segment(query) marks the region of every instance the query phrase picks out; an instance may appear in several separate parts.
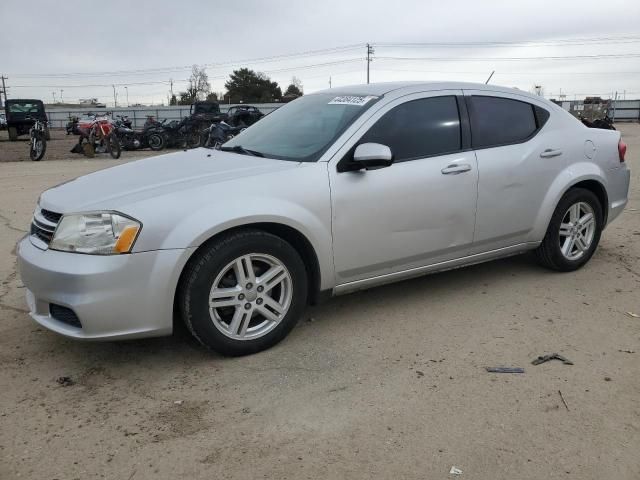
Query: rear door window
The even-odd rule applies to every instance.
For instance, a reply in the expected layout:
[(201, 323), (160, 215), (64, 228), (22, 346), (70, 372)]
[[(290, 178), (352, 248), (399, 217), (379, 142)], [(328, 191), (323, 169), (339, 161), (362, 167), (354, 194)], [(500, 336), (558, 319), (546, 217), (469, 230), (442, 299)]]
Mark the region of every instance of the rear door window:
[(359, 143), (373, 142), (390, 146), (395, 162), (404, 161), (455, 152), (461, 150), (461, 128), (456, 96), (439, 96), (410, 101), (395, 107), (379, 119), (362, 138)]
[[(521, 143), (531, 138), (547, 120), (549, 115), (547, 111), (526, 102), (502, 97), (480, 96), (475, 95), (467, 98), (469, 107), (472, 135), (472, 148), (484, 148)], [(541, 112), (536, 111), (538, 108)]]

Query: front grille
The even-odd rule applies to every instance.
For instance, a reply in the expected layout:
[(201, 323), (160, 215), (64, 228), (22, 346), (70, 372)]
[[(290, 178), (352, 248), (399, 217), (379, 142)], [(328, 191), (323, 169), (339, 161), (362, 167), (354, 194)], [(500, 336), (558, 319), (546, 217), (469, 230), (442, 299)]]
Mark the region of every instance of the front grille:
[(61, 214), (44, 209), (40, 209), (40, 214), (47, 220), (53, 223), (57, 224), (63, 215)]
[(50, 314), (54, 319), (71, 326), (78, 328), (83, 328), (77, 316), (74, 311), (69, 308), (55, 304), (50, 304)]
[(46, 244), (48, 246), (51, 241), (57, 225), (61, 218), (62, 214), (43, 209), (38, 207), (33, 218), (30, 230), (30, 234)]

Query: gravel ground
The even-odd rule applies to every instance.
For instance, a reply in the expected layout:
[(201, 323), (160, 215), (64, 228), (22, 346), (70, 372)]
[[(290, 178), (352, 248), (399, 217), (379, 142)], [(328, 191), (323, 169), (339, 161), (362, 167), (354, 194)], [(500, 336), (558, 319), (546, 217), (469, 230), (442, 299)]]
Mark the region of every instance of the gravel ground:
[[(639, 479), (640, 471), (640, 320), (625, 312), (640, 313), (640, 125), (621, 125), (633, 173), (630, 204), (620, 218), (605, 231), (599, 250), (585, 269), (567, 275), (541, 270), (527, 255), (416, 279), (339, 298), (309, 310), (287, 340), (271, 350), (245, 358), (225, 359), (203, 350), (181, 331), (165, 339), (115, 343), (77, 343), (39, 328), (27, 317), (23, 286), (15, 271), (15, 243), (24, 233), (39, 193), (48, 186), (119, 162), (100, 158), (0, 164), (0, 281), (0, 478), (59, 479), (247, 479), (251, 478), (422, 479), (456, 478), (448, 473), (453, 465), (463, 471), (462, 479)], [(556, 361), (533, 367), (529, 362), (539, 354), (559, 352), (575, 362), (571, 367)], [(524, 366), (525, 375), (488, 374), (484, 366)], [(6, 143), (0, 143), (0, 159), (11, 158)], [(73, 384), (65, 386), (55, 380), (67, 375)]]

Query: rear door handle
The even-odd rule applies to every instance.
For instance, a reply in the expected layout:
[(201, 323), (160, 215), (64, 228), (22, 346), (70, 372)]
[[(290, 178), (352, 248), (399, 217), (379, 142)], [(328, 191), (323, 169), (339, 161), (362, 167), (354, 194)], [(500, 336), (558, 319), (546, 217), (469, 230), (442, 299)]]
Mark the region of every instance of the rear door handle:
[(471, 166), (468, 164), (451, 164), (441, 170), (441, 173), (446, 175), (450, 174), (454, 174), (454, 175), (466, 172), (471, 170)]
[(540, 157), (545, 158), (549, 158), (561, 155), (563, 153), (562, 150), (556, 149), (547, 149), (540, 153)]

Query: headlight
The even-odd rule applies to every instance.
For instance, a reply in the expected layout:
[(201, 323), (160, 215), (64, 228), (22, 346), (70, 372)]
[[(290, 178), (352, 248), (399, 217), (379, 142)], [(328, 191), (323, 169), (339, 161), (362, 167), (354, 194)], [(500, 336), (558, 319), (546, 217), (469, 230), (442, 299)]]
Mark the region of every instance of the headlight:
[(50, 249), (71, 252), (101, 255), (121, 254), (130, 252), (141, 228), (140, 222), (120, 214), (109, 212), (90, 212), (92, 213), (64, 215), (58, 225), (49, 247)]

